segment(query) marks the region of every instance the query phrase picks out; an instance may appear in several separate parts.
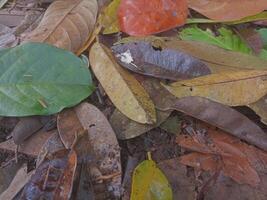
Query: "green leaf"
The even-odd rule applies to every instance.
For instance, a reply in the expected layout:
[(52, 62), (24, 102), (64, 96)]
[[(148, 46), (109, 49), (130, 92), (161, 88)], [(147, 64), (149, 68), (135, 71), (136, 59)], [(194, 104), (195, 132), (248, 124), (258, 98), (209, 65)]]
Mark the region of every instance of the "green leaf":
[(258, 29), (257, 31), (260, 35), (261, 36), (264, 48), (267, 49), (267, 28), (260, 28), (262, 29)]
[(5, 49), (0, 52), (0, 100), (0, 116), (18, 116), (41, 115), (46, 115), (58, 112), (65, 107), (70, 107), (75, 105), (92, 93), (93, 87), (90, 73), (85, 63), (72, 53), (47, 44), (35, 43), (26, 43), (14, 48)]
[(214, 20), (203, 18), (188, 18), (186, 23), (188, 24), (205, 23), (221, 23), (231, 25), (239, 24), (244, 23), (256, 21), (265, 20), (267, 19), (267, 11), (265, 11), (258, 14), (251, 16), (246, 17), (242, 19), (234, 21), (224, 22)]
[(137, 166), (134, 171), (132, 179), (132, 183), (131, 200), (172, 200), (172, 189), (171, 189), (167, 179), (160, 169), (156, 166), (156, 163), (152, 160), (151, 159), (150, 154), (148, 154), (149, 159), (144, 161)]
[(190, 40), (204, 42), (229, 50), (245, 53), (251, 53), (251, 49), (236, 35), (230, 30), (222, 27), (223, 28), (217, 29), (220, 34), (219, 36), (215, 36), (212, 31), (209, 28), (205, 31), (195, 26), (194, 27), (186, 28), (181, 31), (179, 35), (182, 40)]

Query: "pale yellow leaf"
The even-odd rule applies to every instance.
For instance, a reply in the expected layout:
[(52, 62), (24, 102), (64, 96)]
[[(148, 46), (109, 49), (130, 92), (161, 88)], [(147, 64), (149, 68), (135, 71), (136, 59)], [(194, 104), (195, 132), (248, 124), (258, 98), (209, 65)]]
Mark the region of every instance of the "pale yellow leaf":
[(103, 45), (97, 42), (92, 47), (90, 51), (89, 58), (92, 69), (95, 75), (103, 87), (110, 99), (117, 108), (125, 115), (129, 118), (137, 122), (142, 123), (148, 123), (150, 124), (156, 122), (156, 113), (154, 105), (148, 94), (138, 81), (127, 71), (118, 65), (113, 56), (111, 52)]
[(92, 31), (93, 31), (96, 20), (98, 9), (97, 0), (57, 0), (52, 3), (48, 8), (45, 13), (43, 18), (37, 28), (27, 35), (24, 39), (24, 41), (39, 42), (48, 43), (64, 49), (69, 50), (73, 52), (77, 52), (84, 44), (88, 39)]
[(231, 72), (227, 72), (205, 76), (193, 79), (181, 81), (176, 82), (169, 85), (164, 85), (164, 87), (177, 97), (196, 96), (205, 97), (215, 101), (221, 103), (232, 106), (247, 105), (257, 101), (267, 93), (267, 83), (266, 79), (267, 75), (267, 71), (253, 70), (246, 70), (248, 71)]

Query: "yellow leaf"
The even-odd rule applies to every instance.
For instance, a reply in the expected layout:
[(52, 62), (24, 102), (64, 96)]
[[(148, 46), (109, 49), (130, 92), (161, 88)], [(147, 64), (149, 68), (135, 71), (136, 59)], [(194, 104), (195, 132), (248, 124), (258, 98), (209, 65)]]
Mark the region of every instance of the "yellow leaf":
[(135, 168), (132, 179), (132, 183), (131, 200), (171, 200), (173, 199), (172, 194), (172, 189), (171, 189), (167, 179), (160, 169), (157, 167), (155, 162), (149, 158), (149, 160), (146, 160), (141, 163)]
[(103, 87), (110, 99), (117, 108), (119, 110), (125, 115), (129, 118), (137, 122), (142, 123), (148, 123), (150, 124), (156, 122), (156, 113), (154, 105), (148, 94), (138, 81), (127, 71), (118, 65), (109, 49), (103, 45), (97, 42), (92, 47), (90, 51), (89, 58), (93, 72)]
[(119, 26), (117, 15), (117, 11), (120, 4), (121, 0), (113, 0), (104, 10), (102, 14), (100, 16), (100, 24), (104, 27), (103, 34), (110, 34), (115, 33), (120, 31)]
[(267, 84), (266, 79), (267, 71), (253, 70), (246, 70), (248, 71), (230, 72), (225, 72), (217, 74), (214, 74), (193, 79), (181, 81), (176, 82), (169, 85), (164, 85), (164, 87), (177, 97), (196, 96), (205, 97), (215, 101), (221, 103), (232, 106), (247, 105), (257, 101), (267, 93)]
[(50, 5), (46, 11), (42, 20), (36, 29), (29, 33), (23, 40), (26, 41), (48, 43), (53, 45), (76, 53), (84, 44), (88, 39), (92, 31), (93, 31), (96, 20), (98, 9), (97, 0), (57, 0)]

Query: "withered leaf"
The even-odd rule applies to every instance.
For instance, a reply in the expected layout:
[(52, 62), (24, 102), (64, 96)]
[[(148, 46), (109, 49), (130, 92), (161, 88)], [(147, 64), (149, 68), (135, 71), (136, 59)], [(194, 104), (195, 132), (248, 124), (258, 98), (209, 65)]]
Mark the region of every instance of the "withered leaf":
[(176, 100), (175, 105), (169, 107), (169, 109), (174, 109), (201, 120), (213, 125), (241, 139), (262, 149), (267, 151), (267, 134), (253, 122), (246, 117), (242, 114), (231, 108), (222, 104), (200, 97), (187, 97)]
[(59, 0), (53, 2), (46, 11), (42, 20), (36, 29), (27, 35), (24, 39), (24, 41), (38, 42), (42, 42), (51, 44), (64, 49), (69, 50), (73, 52), (77, 52), (83, 45), (89, 37), (94, 27), (96, 20), (97, 13), (98, 9), (97, 0)]
[(175, 82), (169, 85), (163, 85), (168, 90), (174, 95), (179, 98), (187, 96), (199, 96), (208, 98), (217, 102), (232, 106), (246, 105), (257, 101), (267, 93), (267, 83), (266, 79), (267, 75), (267, 72), (262, 70), (244, 70), (246, 71), (228, 72), (224, 72), (207, 76), (200, 77), (188, 80), (184, 80)]
[(209, 74), (212, 72), (204, 63), (197, 59), (183, 52), (166, 48), (162, 49), (161, 48), (153, 47), (150, 43), (146, 42), (132, 42), (130, 43), (113, 46), (112, 49), (115, 56), (121, 65), (130, 70), (137, 73), (149, 76), (165, 79), (176, 80), (192, 78)]
[(62, 150), (56, 152), (50, 156), (45, 158), (45, 159), (39, 166), (36, 170), (35, 174), (31, 177), (30, 181), (26, 184), (21, 197), (22, 200), (31, 199), (60, 199), (65, 200), (69, 199), (72, 190), (72, 186), (74, 175), (76, 169), (77, 163), (77, 156), (75, 151)]
[(103, 45), (97, 42), (92, 47), (90, 51), (89, 57), (92, 69), (94, 73), (112, 102), (121, 112), (131, 119), (140, 123), (147, 124), (145, 123), (151, 124), (156, 121), (156, 114), (155, 110), (154, 105), (149, 96), (139, 82), (135, 78), (134, 76), (124, 69), (119, 66), (113, 57), (112, 53)]
[(95, 161), (98, 165), (96, 166), (101, 173), (103, 177), (106, 176), (112, 177), (108, 180), (107, 184), (110, 189), (110, 192), (117, 198), (119, 198), (121, 194), (121, 171), (120, 152), (120, 148), (117, 141), (116, 136), (108, 121), (102, 112), (92, 105), (87, 103), (83, 103), (78, 106), (75, 109), (76, 114), (82, 125), (85, 130), (88, 130), (89, 136), (88, 134), (90, 144), (95, 155), (96, 156)]
[(248, 105), (248, 107), (249, 107), (254, 111), (255, 111), (256, 114), (260, 116), (261, 120), (261, 122), (267, 125), (267, 96), (265, 96), (263, 97), (256, 102), (253, 103)]
[(57, 118), (57, 122), (58, 132), (62, 141), (64, 145), (67, 149), (70, 149), (79, 135), (81, 135), (84, 130), (74, 110), (72, 109), (66, 109), (59, 113), (59, 114)]
[(177, 141), (180, 146), (190, 149), (196, 152), (181, 157), (180, 161), (184, 164), (200, 168), (205, 170), (218, 171), (222, 170), (225, 175), (230, 177), (239, 183), (244, 183), (249, 184), (254, 187), (258, 185), (260, 181), (257, 171), (263, 171), (267, 169), (267, 156), (266, 152), (260, 150), (254, 147), (241, 142), (236, 138), (227, 134), (222, 131), (218, 131), (214, 129), (210, 128), (206, 134), (202, 138), (200, 141), (197, 135), (190, 136), (181, 135), (177, 137)]
[(266, 0), (258, 0), (254, 1), (248, 0), (233, 0), (235, 1), (229, 0), (204, 0), (206, 1), (200, 0), (189, 0), (187, 5), (191, 8), (204, 15), (211, 19), (223, 21), (230, 21), (239, 20), (245, 17), (257, 14), (267, 9), (267, 7)]

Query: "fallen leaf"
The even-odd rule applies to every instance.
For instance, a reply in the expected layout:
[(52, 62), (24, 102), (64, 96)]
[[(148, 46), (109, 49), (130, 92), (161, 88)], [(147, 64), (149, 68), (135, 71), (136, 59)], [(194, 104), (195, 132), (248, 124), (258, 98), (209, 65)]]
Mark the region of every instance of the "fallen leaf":
[(13, 34), (12, 29), (7, 26), (0, 24), (0, 49), (8, 48), (9, 47), (13, 47), (17, 45), (18, 41), (15, 35)]
[(131, 200), (138, 200), (142, 199), (153, 200), (169, 200), (173, 199), (172, 194), (172, 189), (171, 189), (167, 179), (160, 169), (159, 169), (154, 161), (150, 158), (149, 159), (144, 161), (137, 166), (134, 171), (132, 177), (132, 183)]
[(223, 48), (228, 50), (240, 52), (249, 54), (250, 52), (251, 54), (251, 50), (248, 45), (244, 42), (243, 42), (239, 36), (234, 34), (231, 30), (223, 27), (217, 30), (220, 35), (216, 36), (210, 29), (206, 29), (205, 31), (201, 29), (196, 26), (188, 28), (186, 28), (182, 30), (179, 34), (179, 37), (183, 40), (190, 40), (203, 42)]
[(92, 82), (89, 70), (84, 62), (73, 54), (64, 50), (46, 44), (34, 43), (27, 43), (16, 47), (0, 51), (0, 62), (3, 63), (0, 67), (2, 74), (0, 78), (0, 96), (1, 100), (0, 105), (0, 115), (9, 116), (49, 115), (58, 112), (65, 107), (73, 106), (91, 94), (93, 90)]
[(267, 125), (267, 97), (265, 96), (263, 97), (259, 100), (258, 101), (248, 105), (248, 107), (250, 107), (256, 114), (260, 116), (261, 120), (261, 122)]
[(81, 135), (84, 130), (74, 110), (72, 109), (65, 109), (60, 113), (58, 114), (57, 121), (57, 126), (60, 137), (64, 145), (67, 149), (72, 149), (70, 148), (74, 145), (75, 141), (79, 135)]
[(196, 189), (197, 181), (193, 178), (195, 177), (189, 177), (187, 168), (179, 162), (177, 158), (166, 160), (165, 160), (159, 163), (158, 162), (158, 166), (162, 171), (165, 175), (168, 180), (173, 192), (173, 199), (195, 200), (196, 194), (195, 187)]
[(160, 128), (168, 132), (169, 133), (175, 134), (176, 135), (180, 134), (181, 130), (181, 118), (180, 120), (179, 116), (175, 115), (176, 116), (171, 116), (164, 121), (160, 126)]
[[(150, 130), (158, 126), (167, 119), (171, 112), (172, 111), (162, 111), (158, 109), (156, 109), (157, 119), (157, 123), (151, 125), (149, 124), (142, 124), (129, 119), (118, 110), (116, 109), (110, 118), (110, 122), (118, 138), (122, 140), (133, 138), (138, 136), (149, 131)], [(151, 98), (157, 108), (163, 109), (167, 107), (167, 108), (171, 106), (175, 99), (160, 83), (159, 80), (150, 78), (143, 78), (140, 76), (135, 76), (145, 89)]]
[(0, 0), (0, 8), (2, 8), (8, 1), (9, 0)]
[(41, 122), (38, 117), (34, 116), (32, 117), (25, 117), (21, 118), (11, 133), (13, 139), (15, 144), (20, 144), (26, 139), (39, 130), (44, 126)]
[(24, 18), (25, 16), (25, 11), (14, 10), (2, 9), (0, 11), (0, 24), (2, 24), (9, 27), (14, 27), (19, 25)]
[(31, 199), (42, 199), (40, 198), (49, 199), (60, 199), (65, 200), (69, 199), (72, 189), (72, 185), (77, 163), (77, 156), (75, 151), (62, 150), (63, 151), (58, 151), (53, 154), (47, 158), (40, 164), (36, 170), (35, 174), (33, 174), (30, 180), (26, 185), (23, 190), (21, 198), (22, 200)]
[(266, 71), (246, 70), (248, 71), (227, 72), (205, 76), (188, 80), (180, 81), (167, 85), (163, 86), (174, 95), (179, 98), (189, 96), (196, 96), (205, 97), (217, 102), (228, 105), (232, 106), (245, 105), (256, 102), (267, 93), (267, 82), (265, 81), (267, 73)]
[(149, 43), (145, 42), (133, 42), (125, 44), (113, 46), (112, 49), (120, 64), (126, 68), (134, 72), (145, 75), (165, 79), (175, 80), (186, 79), (206, 75), (211, 73), (210, 69), (201, 61), (191, 56), (180, 51), (176, 51), (171, 49), (157, 49)]
[(267, 151), (267, 137), (266, 133), (244, 115), (229, 107), (201, 97), (187, 97), (176, 100), (175, 105), (169, 107), (172, 111), (174, 109), (201, 120), (221, 129), (228, 133), (260, 148)]
[[(18, 147), (18, 152), (25, 154), (30, 156), (37, 157), (39, 153), (41, 148), (45, 143), (50, 136), (55, 132), (54, 130), (47, 132), (43, 130), (41, 130), (31, 136), (26, 140), (21, 143)], [(0, 144), (0, 149), (6, 150), (10, 151), (15, 152), (17, 148), (17, 145), (15, 144), (13, 139), (10, 139), (6, 141), (1, 143)]]
[(9, 186), (5, 191), (1, 193), (0, 198), (0, 199), (9, 200), (13, 200), (16, 196), (23, 188), (30, 179), (32, 175), (35, 171), (30, 171), (32, 172), (27, 173), (27, 167), (26, 165), (17, 171), (17, 172), (15, 176)]
[(131, 0), (122, 0), (118, 10), (118, 14), (120, 29), (130, 35), (140, 36), (152, 34), (162, 32), (184, 24), (186, 20), (188, 12), (187, 4), (187, 0), (174, 0), (176, 1), (168, 0), (150, 0), (149, 2), (145, 2), (142, 0), (135, 0), (134, 2)]
[(110, 34), (114, 33), (119, 32), (119, 24), (117, 16), (117, 12), (120, 4), (121, 2), (121, 0), (113, 0), (108, 6), (104, 8), (103, 13), (100, 14), (100, 24), (104, 27), (103, 34)]
[(193, 24), (198, 23), (196, 24), (207, 23), (223, 23), (229, 25), (241, 24), (244, 23), (253, 22), (257, 24), (258, 22), (256, 21), (265, 20), (267, 19), (267, 12), (265, 11), (262, 12), (251, 16), (245, 17), (239, 20), (230, 21), (226, 21), (214, 20), (203, 18), (188, 18), (186, 23), (189, 24)]
[(136, 79), (130, 73), (123, 69), (117, 64), (112, 55), (106, 47), (99, 43), (95, 43), (91, 48), (89, 57), (92, 69), (95, 75), (103, 87), (110, 99), (117, 108), (124, 114), (131, 119), (140, 123), (148, 123), (150, 124), (156, 122), (156, 114), (154, 106), (148, 95), (144, 89)]
[(170, 112), (156, 110), (157, 116), (157, 123), (150, 125), (152, 124), (142, 124), (129, 119), (117, 109), (112, 113), (112, 114), (109, 120), (110, 120), (111, 125), (115, 132), (118, 139), (123, 140), (134, 138), (147, 132), (152, 129), (157, 127), (161, 124), (167, 119), (170, 114)]
[(97, 167), (103, 176), (108, 176), (112, 177), (107, 180), (107, 184), (110, 192), (118, 199), (121, 195), (121, 173), (122, 173), (120, 157), (120, 148), (117, 141), (116, 136), (108, 121), (102, 112), (98, 110), (95, 106), (87, 103), (83, 103), (78, 106), (75, 109), (76, 114), (82, 125), (85, 130), (88, 130), (89, 135), (89, 139), (92, 149), (96, 156), (95, 162), (97, 163)]
[(147, 37), (130, 37), (124, 38), (115, 44), (123, 44), (131, 42), (142, 41), (151, 43), (152, 45), (162, 49), (166, 48), (181, 51), (194, 57), (197, 58), (205, 63), (213, 73), (217, 73), (225, 71), (238, 71), (246, 69), (266, 69), (267, 67), (266, 61), (255, 56), (245, 54), (237, 52), (229, 51), (223, 49), (218, 47), (201, 42), (193, 41), (183, 41), (176, 38), (157, 37), (153, 36), (149, 36)]
[(239, 20), (245, 17), (254, 15), (259, 13), (267, 9), (267, 7), (266, 0), (257, 0), (256, 2), (249, 0), (237, 0), (233, 1), (229, 0), (204, 0), (206, 1), (200, 0), (189, 0), (188, 3), (189, 8), (190, 8), (213, 20), (228, 21)]
[(202, 141), (198, 139), (197, 135), (193, 135), (192, 137), (183, 135), (178, 136), (177, 140), (178, 144), (185, 148), (191, 149), (196, 152), (185, 155), (180, 158), (180, 162), (187, 165), (200, 168), (206, 170), (211, 170), (213, 171), (222, 170), (225, 175), (231, 177), (240, 184), (245, 183), (255, 187), (260, 183), (260, 177), (258, 176), (257, 169), (260, 171), (267, 169), (267, 155), (265, 152), (241, 142), (236, 138), (227, 134), (222, 131), (218, 131), (214, 129), (208, 129), (208, 131), (204, 137)]
[(48, 43), (67, 50), (74, 52), (76, 52), (80, 49), (90, 36), (90, 34), (93, 30), (96, 20), (97, 13), (98, 9), (97, 0), (59, 0), (53, 2), (48, 8), (45, 13), (43, 18), (39, 25), (34, 31), (30, 33), (24, 38), (24, 42), (30, 41), (33, 42), (41, 42)]

